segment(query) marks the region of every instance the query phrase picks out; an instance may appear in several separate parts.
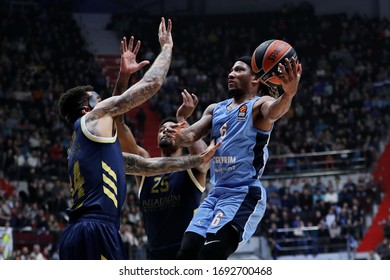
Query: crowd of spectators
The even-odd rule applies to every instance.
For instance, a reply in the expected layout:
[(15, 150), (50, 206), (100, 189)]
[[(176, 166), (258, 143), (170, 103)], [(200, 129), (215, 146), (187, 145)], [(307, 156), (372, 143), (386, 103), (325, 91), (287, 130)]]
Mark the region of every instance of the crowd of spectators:
[[(310, 5), (284, 6), (280, 11), (245, 15), (195, 16), (174, 16), (174, 54), (171, 67), (162, 89), (151, 101), (161, 118), (173, 115), (181, 100), (180, 92), (185, 88), (199, 97), (199, 106), (189, 121), (196, 121), (209, 104), (227, 98), (226, 81), (231, 65), (237, 57), (250, 54), (259, 43), (270, 38), (279, 38), (291, 43), (297, 51), (304, 70), (299, 91), (288, 114), (276, 123), (269, 147), (271, 155), (351, 149), (356, 149), (363, 154), (374, 164), (389, 136), (390, 74), (390, 25), (388, 20), (371, 19), (359, 14), (349, 18), (344, 14), (317, 16)], [(69, 10), (58, 6), (61, 1), (48, 1), (44, 6), (34, 7), (22, 13), (1, 10), (0, 37), (0, 226), (10, 226), (15, 230), (29, 229), (38, 234), (48, 232), (54, 236), (49, 244), (39, 247), (32, 244), (25, 246), (15, 241), (14, 259), (38, 258), (57, 259), (57, 240), (67, 220), (65, 212), (70, 203), (66, 153), (70, 137), (70, 128), (59, 118), (57, 102), (61, 93), (75, 85), (90, 84), (105, 98), (112, 93), (112, 84), (108, 84), (94, 55), (87, 51), (86, 44)], [(378, 187), (371, 179), (342, 186), (318, 186), (303, 179), (270, 182), (267, 187), (269, 200), (265, 217), (257, 233), (270, 237), (273, 228), (316, 225), (324, 223), (327, 228), (340, 227), (340, 235), (350, 222), (359, 229), (353, 237), (358, 241), (364, 233), (364, 216), (378, 200)], [(153, 60), (158, 52), (155, 27), (160, 17), (126, 13), (114, 15), (109, 27), (121, 37), (133, 35), (143, 41), (138, 58)], [(147, 242), (138, 208), (137, 193), (133, 178), (128, 177), (128, 196), (123, 211), (121, 234), (129, 250), (130, 258), (141, 259), (145, 258), (143, 249)]]
[(295, 247), (299, 247), (294, 253), (310, 253), (314, 254), (341, 251), (347, 251), (362, 239), (366, 226), (366, 218), (372, 216), (373, 206), (379, 204), (381, 200), (381, 190), (380, 185), (374, 182), (370, 176), (358, 174), (352, 176), (337, 176), (283, 180), (267, 180), (267, 208), (265, 216), (261, 224), (260, 233), (265, 233), (270, 243), (274, 257), (289, 253)]

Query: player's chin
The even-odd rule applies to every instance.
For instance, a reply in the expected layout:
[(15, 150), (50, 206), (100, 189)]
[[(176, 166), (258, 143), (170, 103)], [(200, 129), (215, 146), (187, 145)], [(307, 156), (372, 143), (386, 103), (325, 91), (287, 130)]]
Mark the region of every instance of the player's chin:
[(162, 149), (168, 148), (172, 148), (174, 145), (173, 141), (169, 138), (165, 138), (161, 139), (159, 143), (159, 147)]
[(232, 86), (228, 86), (228, 92), (229, 96), (233, 96), (236, 95), (237, 91), (237, 88), (236, 88)]
[(232, 97), (243, 95), (243, 92), (237, 88), (235, 87), (233, 88), (229, 88), (228, 90), (228, 94), (231, 98)]

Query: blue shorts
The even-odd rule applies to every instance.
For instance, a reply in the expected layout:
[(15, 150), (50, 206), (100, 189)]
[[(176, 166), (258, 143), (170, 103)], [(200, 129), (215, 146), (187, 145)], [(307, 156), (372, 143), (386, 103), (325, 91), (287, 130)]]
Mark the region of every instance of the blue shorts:
[(59, 249), (59, 255), (61, 260), (122, 260), (126, 259), (126, 255), (121, 237), (116, 224), (108, 217), (104, 217), (97, 215), (86, 215), (81, 218), (69, 224), (62, 234)]
[(213, 188), (206, 199), (202, 202), (195, 214), (186, 231), (194, 232), (206, 238), (206, 233), (216, 233), (225, 225), (230, 222), (239, 232), (240, 241), (240, 245), (245, 244), (255, 232), (265, 212), (266, 206), (266, 190), (262, 187), (251, 187), (230, 188), (217, 186)]

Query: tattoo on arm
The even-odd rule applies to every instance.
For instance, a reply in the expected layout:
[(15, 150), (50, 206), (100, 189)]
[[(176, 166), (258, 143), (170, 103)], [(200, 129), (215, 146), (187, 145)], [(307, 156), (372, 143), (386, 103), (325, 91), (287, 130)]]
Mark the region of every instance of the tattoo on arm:
[(176, 157), (159, 157), (146, 159), (142, 157), (133, 154), (123, 153), (125, 164), (126, 175), (127, 174), (143, 176), (150, 176), (184, 170), (193, 168), (203, 163), (203, 158), (199, 155)]
[(168, 72), (172, 56), (172, 47), (164, 46), (161, 52), (149, 70), (148, 70), (140, 81), (132, 86), (128, 89), (121, 95), (117, 97), (119, 99), (114, 99), (110, 109), (112, 115), (116, 115), (121, 114), (141, 104), (152, 97), (161, 87), (166, 76)]

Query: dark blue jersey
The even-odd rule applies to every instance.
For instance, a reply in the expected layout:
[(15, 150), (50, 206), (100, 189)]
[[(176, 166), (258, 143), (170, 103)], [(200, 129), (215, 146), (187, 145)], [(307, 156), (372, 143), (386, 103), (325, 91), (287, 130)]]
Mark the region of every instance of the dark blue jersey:
[(148, 237), (149, 251), (155, 251), (168, 250), (173, 247), (179, 247), (184, 233), (193, 216), (194, 212), (199, 206), (202, 194), (205, 188), (196, 180), (191, 170), (171, 173), (148, 177), (142, 177), (139, 193), (140, 203), (145, 230)]
[(113, 218), (119, 229), (120, 211), (126, 196), (126, 190), (124, 162), (119, 142), (116, 136), (112, 137), (98, 137), (93, 135), (86, 129), (85, 122), (85, 116), (77, 120), (74, 125), (74, 131), (71, 144), (68, 151), (68, 167), (71, 185), (72, 207), (67, 211), (71, 219), (76, 219), (87, 213), (102, 214)]

